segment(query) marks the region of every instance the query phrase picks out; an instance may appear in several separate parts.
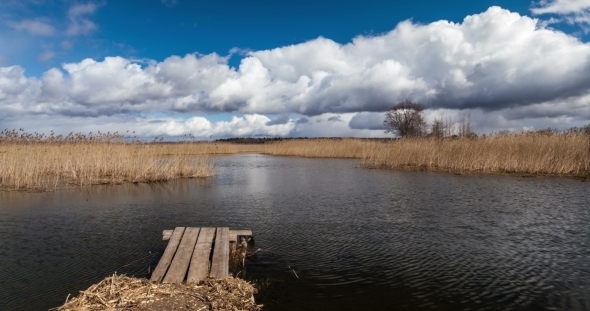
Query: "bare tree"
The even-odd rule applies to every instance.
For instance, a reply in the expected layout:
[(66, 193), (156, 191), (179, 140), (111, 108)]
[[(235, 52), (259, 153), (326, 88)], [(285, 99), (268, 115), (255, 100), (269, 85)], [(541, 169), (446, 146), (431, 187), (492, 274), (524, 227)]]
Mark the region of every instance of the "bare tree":
[(472, 114), (468, 113), (469, 114), (463, 113), (460, 118), (458, 124), (458, 136), (464, 136), (462, 137), (470, 136), (474, 133), (472, 127), (471, 115)]
[(386, 129), (385, 133), (396, 132), (402, 137), (418, 137), (423, 136), (426, 132), (426, 123), (423, 114), (424, 107), (422, 104), (406, 99), (390, 109), (385, 114), (384, 125)]
[(444, 124), (443, 120), (439, 118), (435, 118), (432, 123), (431, 126), (431, 135), (434, 137), (439, 138), (443, 138), (444, 136)]
[(454, 121), (452, 117), (443, 113), (435, 118), (430, 126), (431, 134), (434, 137), (440, 138), (447, 137), (453, 135), (454, 125)]

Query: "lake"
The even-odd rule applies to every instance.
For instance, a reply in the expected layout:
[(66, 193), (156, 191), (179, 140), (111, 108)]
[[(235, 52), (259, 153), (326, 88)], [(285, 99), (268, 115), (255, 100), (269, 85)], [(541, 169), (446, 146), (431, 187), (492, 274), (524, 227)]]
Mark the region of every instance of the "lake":
[(247, 262), (246, 279), (257, 283), (261, 290), (256, 300), (270, 310), (590, 310), (590, 183), (558, 178), (527, 178), (508, 176), (461, 176), (450, 174), (362, 169), (357, 160), (296, 158), (246, 154), (215, 157), (216, 175), (206, 180), (183, 180), (157, 184), (130, 184), (69, 189), (48, 193), (0, 192), (0, 301), (2, 310), (43, 310), (61, 305), (69, 294), (75, 294), (115, 272), (147, 277), (156, 264), (167, 243), (161, 240), (162, 230), (182, 226), (225, 226), (235, 229), (251, 229), (256, 237), (251, 250), (262, 249)]

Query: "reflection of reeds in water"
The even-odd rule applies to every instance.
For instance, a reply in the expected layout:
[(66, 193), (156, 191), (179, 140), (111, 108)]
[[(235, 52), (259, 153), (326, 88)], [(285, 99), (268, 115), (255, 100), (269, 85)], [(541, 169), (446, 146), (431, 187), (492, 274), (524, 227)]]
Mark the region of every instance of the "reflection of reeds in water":
[(125, 182), (148, 182), (165, 181), (177, 178), (198, 178), (212, 175), (212, 163), (206, 156), (197, 156), (185, 154), (175, 154), (166, 151), (162, 144), (124, 143), (117, 134), (57, 137), (44, 137), (5, 131), (0, 136), (0, 189), (11, 190), (50, 190), (66, 185), (114, 184)]

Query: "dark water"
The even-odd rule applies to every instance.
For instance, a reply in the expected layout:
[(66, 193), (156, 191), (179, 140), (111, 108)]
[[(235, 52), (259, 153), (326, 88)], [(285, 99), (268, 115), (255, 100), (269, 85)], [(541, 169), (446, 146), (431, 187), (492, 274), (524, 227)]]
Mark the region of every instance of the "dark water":
[(254, 249), (263, 248), (248, 263), (246, 278), (257, 282), (262, 290), (256, 299), (270, 310), (589, 310), (590, 303), (590, 184), (568, 179), (537, 179), (496, 176), (458, 176), (446, 174), (381, 171), (356, 168), (357, 161), (326, 159), (306, 159), (252, 155), (217, 158), (217, 176), (206, 181), (189, 180), (152, 185), (101, 186), (43, 194), (0, 193), (0, 310), (43, 310), (60, 305), (69, 293), (74, 294), (114, 272), (146, 276), (150, 265), (154, 266), (167, 243), (161, 240), (161, 230), (180, 226), (226, 226), (237, 229), (252, 229), (255, 235)]

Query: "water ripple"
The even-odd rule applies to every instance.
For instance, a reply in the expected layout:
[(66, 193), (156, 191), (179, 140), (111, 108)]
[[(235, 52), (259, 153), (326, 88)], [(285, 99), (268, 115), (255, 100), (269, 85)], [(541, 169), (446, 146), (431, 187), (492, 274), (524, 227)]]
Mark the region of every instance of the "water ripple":
[(258, 299), (265, 304), (265, 310), (399, 310), (436, 308), (440, 310), (588, 310), (590, 300), (590, 200), (587, 195), (589, 184), (567, 179), (527, 179), (497, 176), (458, 176), (446, 174), (395, 172), (358, 169), (355, 161), (242, 155), (217, 158), (217, 177), (207, 181), (180, 181), (167, 184), (96, 187), (45, 194), (0, 193), (0, 299), (4, 310), (41, 310), (59, 305), (69, 293), (75, 293), (115, 271), (144, 276), (167, 244), (161, 241), (161, 230), (181, 226), (228, 226), (232, 228), (253, 230), (257, 248), (263, 248), (249, 261), (247, 278), (254, 281), (269, 280), (272, 286), (263, 287)]

